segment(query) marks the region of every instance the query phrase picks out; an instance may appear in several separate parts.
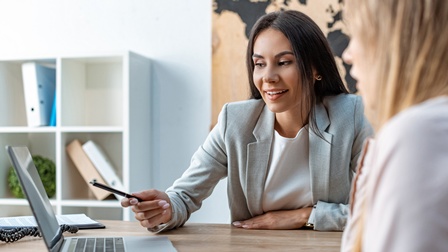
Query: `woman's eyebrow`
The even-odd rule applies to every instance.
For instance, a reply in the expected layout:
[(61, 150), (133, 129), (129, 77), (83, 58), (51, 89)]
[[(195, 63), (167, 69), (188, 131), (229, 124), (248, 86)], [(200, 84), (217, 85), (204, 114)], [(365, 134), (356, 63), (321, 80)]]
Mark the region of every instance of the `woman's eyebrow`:
[(293, 55), (293, 52), (291, 51), (284, 51), (279, 53), (275, 56), (276, 58), (289, 54)]
[[(289, 54), (293, 55), (293, 52), (291, 51), (283, 51), (275, 55), (276, 58), (278, 58), (283, 56)], [(265, 58), (262, 55), (254, 53), (252, 56), (252, 58)]]

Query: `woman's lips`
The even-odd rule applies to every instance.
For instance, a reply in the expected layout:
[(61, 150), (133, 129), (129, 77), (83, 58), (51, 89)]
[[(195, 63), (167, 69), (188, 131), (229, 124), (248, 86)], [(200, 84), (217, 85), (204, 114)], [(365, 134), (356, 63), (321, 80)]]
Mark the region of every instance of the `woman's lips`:
[(265, 95), (266, 94), (268, 99), (273, 101), (279, 98), (289, 90), (286, 89), (284, 90), (279, 90), (265, 91)]

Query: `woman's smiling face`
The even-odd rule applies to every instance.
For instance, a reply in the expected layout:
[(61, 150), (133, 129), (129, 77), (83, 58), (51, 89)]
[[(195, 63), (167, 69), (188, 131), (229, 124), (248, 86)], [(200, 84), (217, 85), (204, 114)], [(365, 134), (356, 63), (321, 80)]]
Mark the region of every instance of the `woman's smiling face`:
[(301, 77), (298, 69), (297, 62), (292, 49), (291, 44), (282, 32), (269, 28), (260, 33), (255, 40), (253, 50), (252, 58), (254, 63), (253, 79), (256, 87), (270, 110), (275, 113), (290, 112), (296, 113), (298, 117), (301, 113), (301, 102), (302, 96), (301, 81)]

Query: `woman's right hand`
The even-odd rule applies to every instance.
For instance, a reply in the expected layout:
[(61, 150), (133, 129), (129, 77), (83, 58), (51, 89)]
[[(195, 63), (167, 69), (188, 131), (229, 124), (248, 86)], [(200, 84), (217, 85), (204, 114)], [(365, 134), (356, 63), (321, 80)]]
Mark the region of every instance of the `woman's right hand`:
[(143, 200), (142, 202), (138, 202), (138, 200), (134, 198), (126, 198), (122, 199), (121, 203), (122, 207), (127, 207), (131, 206), (132, 210), (135, 214), (135, 218), (140, 222), (141, 226), (148, 228), (153, 228), (161, 224), (169, 221), (172, 217), (172, 213), (171, 202), (169, 197), (166, 193), (153, 189), (135, 193), (131, 194)]

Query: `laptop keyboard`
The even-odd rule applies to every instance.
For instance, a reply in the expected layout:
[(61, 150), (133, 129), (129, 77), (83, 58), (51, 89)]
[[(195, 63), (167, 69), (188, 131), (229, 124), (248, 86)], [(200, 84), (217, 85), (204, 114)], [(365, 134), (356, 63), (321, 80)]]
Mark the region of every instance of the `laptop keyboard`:
[(69, 251), (78, 252), (125, 252), (124, 245), (122, 237), (105, 237), (103, 238), (72, 238), (69, 247)]

